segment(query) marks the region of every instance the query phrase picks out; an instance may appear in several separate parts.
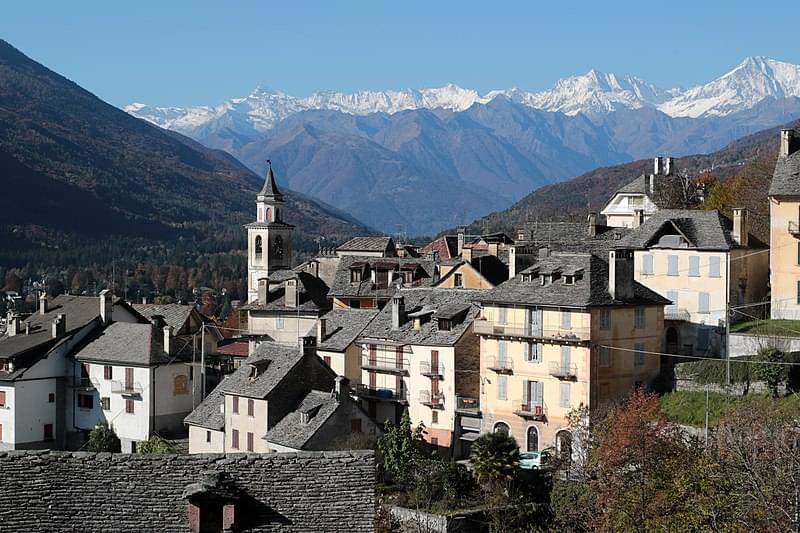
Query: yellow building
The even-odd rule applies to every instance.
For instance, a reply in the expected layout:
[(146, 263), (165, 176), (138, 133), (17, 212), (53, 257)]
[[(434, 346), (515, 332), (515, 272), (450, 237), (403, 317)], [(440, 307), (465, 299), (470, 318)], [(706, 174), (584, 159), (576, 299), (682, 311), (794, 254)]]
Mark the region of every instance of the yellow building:
[(669, 353), (688, 355), (723, 355), (727, 308), (762, 302), (768, 292), (769, 262), (769, 248), (749, 233), (746, 209), (734, 209), (733, 221), (714, 210), (673, 210), (661, 209), (618, 242), (618, 246), (635, 250), (635, 279), (672, 302), (665, 310), (665, 335), (664, 346)]
[[(472, 302), (483, 292), (463, 289), (401, 289), (363, 332), (359, 341), (362, 346), (362, 379), (357, 391), (368, 411), (379, 423), (389, 419), (397, 423), (407, 407), (413, 424), (424, 423), (426, 430), (425, 438), (430, 444), (459, 456), (464, 455), (462, 447), (458, 445), (463, 432), (459, 407), (467, 407), (467, 416), (477, 414), (477, 399), (479, 387), (479, 357), (478, 340), (472, 333), (472, 324), (478, 309)], [(472, 424), (475, 431), (479, 429), (478, 424)]]
[(793, 129), (781, 130), (779, 155), (769, 191), (770, 213), (770, 262), (771, 316), (776, 319), (800, 319), (800, 131)]
[(556, 253), (543, 257), (513, 279), (481, 295), (482, 312), (473, 329), (480, 338), (480, 367), (482, 382), (480, 398), (483, 431), (504, 431), (515, 437), (521, 449), (531, 451), (554, 447), (563, 452), (572, 449), (572, 438), (568, 428), (567, 414), (582, 405), (591, 408), (623, 397), (638, 385), (646, 385), (659, 374), (660, 358), (649, 353), (660, 351), (663, 331), (663, 308), (667, 300), (633, 280), (633, 254), (629, 251), (612, 251), (608, 262), (592, 254)]
[(494, 255), (483, 255), (478, 257), (474, 257), (470, 260), (460, 259), (443, 260), (440, 265), (440, 278), (434, 287), (441, 288), (453, 288), (486, 289), (492, 288), (508, 279), (509, 268), (501, 259)]
[(337, 375), (347, 377), (352, 387), (361, 383), (362, 376), (361, 361), (362, 350), (361, 346), (357, 341), (358, 337), (379, 312), (375, 309), (333, 309), (319, 319), (317, 329), (317, 354)]

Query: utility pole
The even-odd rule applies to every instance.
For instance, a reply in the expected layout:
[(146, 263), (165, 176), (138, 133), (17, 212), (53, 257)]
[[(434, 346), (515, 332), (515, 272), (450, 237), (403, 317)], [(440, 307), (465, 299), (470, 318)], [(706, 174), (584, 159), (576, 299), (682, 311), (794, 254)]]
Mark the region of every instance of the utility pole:
[(726, 285), (725, 308), (725, 344), (726, 366), (726, 384), (728, 388), (731, 384), (730, 367), (730, 320), (731, 316), (730, 305), (730, 250), (726, 255)]
[(201, 403), (205, 397), (206, 378), (205, 355), (205, 344), (204, 340), (205, 336), (205, 328), (206, 326), (204, 322), (201, 326), (201, 367), (200, 372), (201, 378), (200, 399)]
[(709, 419), (709, 386), (710, 385), (706, 384), (706, 398), (705, 421), (705, 445), (707, 449), (708, 443)]

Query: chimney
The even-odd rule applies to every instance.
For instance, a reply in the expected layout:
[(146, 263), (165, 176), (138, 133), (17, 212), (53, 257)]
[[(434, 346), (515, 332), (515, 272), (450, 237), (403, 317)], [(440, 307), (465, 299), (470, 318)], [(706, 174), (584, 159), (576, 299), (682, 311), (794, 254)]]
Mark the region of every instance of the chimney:
[(733, 241), (738, 245), (742, 247), (747, 247), (748, 245), (749, 232), (747, 216), (747, 210), (744, 208), (733, 208), (733, 231), (731, 236)]
[(297, 283), (297, 279), (288, 279), (285, 283), (285, 306), (291, 308), (297, 307), (298, 303)]
[(785, 157), (790, 156), (800, 148), (800, 140), (793, 129), (782, 129), (781, 132), (780, 150), (779, 157)]
[(497, 243), (490, 243), (488, 246), (488, 250), (487, 250), (489, 254), (494, 256), (498, 256), (499, 248), (499, 244)]
[(643, 191), (645, 195), (652, 195), (653, 191), (654, 176), (650, 174), (645, 174), (644, 177), (645, 186)]
[(112, 309), (111, 294), (108, 289), (105, 289), (100, 292), (99, 296), (100, 316), (102, 324), (107, 325), (112, 321)]
[(18, 334), (20, 330), (20, 318), (17, 314), (13, 312), (9, 312), (7, 318), (7, 336), (14, 336)]
[(664, 162), (662, 157), (655, 157), (654, 160), (654, 174), (655, 176), (659, 176), (663, 174), (664, 166)]
[(519, 228), (517, 231), (517, 241), (523, 241), (527, 240), (526, 232), (525, 228)]
[(268, 278), (262, 278), (258, 280), (258, 304), (263, 306), (267, 304), (268, 300)]
[(147, 297), (145, 296), (146, 297), (142, 297), (142, 301), (141, 303), (145, 305), (147, 304)]
[(608, 290), (611, 297), (615, 300), (625, 301), (633, 298), (633, 283), (634, 279), (633, 254), (633, 250), (613, 250), (609, 252), (609, 263)]
[(151, 317), (151, 321), (154, 327), (160, 330), (167, 325), (164, 316), (159, 314), (158, 314)]
[(173, 347), (172, 345), (173, 329), (171, 326), (162, 326), (163, 336), (163, 345), (164, 351), (167, 355), (171, 355)]
[(643, 224), (644, 220), (644, 210), (642, 209), (634, 209), (634, 218), (632, 226), (634, 229), (639, 227)]
[(65, 335), (66, 327), (66, 322), (64, 314), (58, 314), (56, 318), (52, 320), (51, 329), (51, 337), (55, 339), (61, 338)]
[(350, 387), (349, 384), (349, 379), (343, 376), (337, 376), (335, 379), (335, 386), (334, 393), (337, 400), (340, 403), (346, 400), (349, 396)]
[(30, 333), (30, 323), (31, 322), (25, 321), (24, 325), (25, 335), (29, 335)]
[(39, 298), (39, 311), (42, 316), (48, 312), (48, 308), (47, 295), (45, 291), (43, 291)]
[(588, 216), (588, 235), (592, 237), (596, 236), (597, 226), (597, 212), (590, 212)]
[(462, 226), (457, 229), (457, 254), (461, 256), (465, 241), (465, 233), (466, 229)]
[(313, 336), (304, 336), (301, 343), (303, 354), (307, 357), (316, 356), (316, 346), (317, 348), (316, 338)]
[(461, 257), (463, 261), (467, 262), (471, 262), (472, 258), (472, 249), (470, 248), (464, 248), (461, 252)]
[(406, 319), (405, 313), (404, 298), (401, 296), (394, 296), (392, 299), (392, 330), (398, 330), (405, 323)]
[(327, 320), (324, 316), (318, 319), (317, 326), (317, 343), (319, 344), (323, 343), (327, 335)]
[(674, 173), (675, 169), (674, 158), (672, 157), (668, 157), (663, 161), (665, 161), (664, 166), (664, 175), (666, 176), (670, 176)]

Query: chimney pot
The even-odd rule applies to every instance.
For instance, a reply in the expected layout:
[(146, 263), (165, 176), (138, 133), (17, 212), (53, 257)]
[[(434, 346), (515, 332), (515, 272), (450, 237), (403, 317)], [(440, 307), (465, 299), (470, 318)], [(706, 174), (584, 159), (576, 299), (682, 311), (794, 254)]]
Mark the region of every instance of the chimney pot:
[(465, 233), (466, 229), (463, 226), (458, 228), (457, 233), (457, 252), (460, 256), (462, 253), (465, 241)]
[(268, 278), (262, 278), (258, 280), (258, 304), (264, 306), (268, 301)]
[(20, 333), (20, 318), (17, 314), (13, 312), (9, 312), (7, 322), (7, 336), (14, 336)]
[(634, 272), (633, 263), (633, 251), (629, 250), (613, 250), (609, 252), (609, 261), (608, 290), (611, 297), (615, 300), (623, 301), (633, 299), (633, 293)]
[(315, 356), (316, 352), (317, 344), (315, 336), (305, 336), (301, 338), (301, 345), (304, 356)]
[(392, 330), (398, 330), (405, 323), (406, 319), (404, 301), (404, 296), (396, 296), (392, 298)]
[(335, 388), (334, 390), (335, 396), (338, 402), (341, 402), (345, 400), (349, 397), (349, 379), (344, 376), (337, 376), (335, 379)]
[(733, 241), (738, 245), (743, 247), (747, 247), (749, 243), (749, 230), (747, 216), (747, 210), (744, 208), (733, 208), (733, 230), (731, 236)]
[(780, 157), (787, 157), (791, 155), (800, 148), (800, 139), (793, 129), (782, 129), (781, 134), (780, 151), (779, 153)]
[(643, 224), (644, 220), (644, 210), (642, 209), (635, 209), (634, 212), (634, 218), (632, 226), (634, 229), (639, 227)]
[(112, 320), (112, 309), (111, 294), (108, 289), (105, 289), (100, 292), (99, 296), (100, 314), (101, 322), (105, 325), (109, 324)]
[(41, 315), (47, 314), (48, 310), (48, 303), (47, 296), (46, 292), (42, 292), (42, 293), (39, 298), (39, 310)]
[(592, 237), (596, 236), (597, 226), (597, 212), (590, 212), (588, 216), (588, 235)]
[(655, 157), (654, 160), (654, 175), (658, 176), (663, 174), (663, 158), (661, 157)]
[(290, 279), (285, 281), (285, 303), (286, 307), (294, 308), (298, 306), (297, 279)]
[(670, 176), (674, 173), (675, 169), (674, 162), (674, 158), (672, 157), (667, 157), (666, 159), (665, 157), (664, 169), (664, 173), (666, 176)]
[(163, 332), (163, 343), (164, 351), (167, 355), (171, 355), (173, 347), (172, 345), (173, 329), (171, 326), (163, 326), (162, 330)]

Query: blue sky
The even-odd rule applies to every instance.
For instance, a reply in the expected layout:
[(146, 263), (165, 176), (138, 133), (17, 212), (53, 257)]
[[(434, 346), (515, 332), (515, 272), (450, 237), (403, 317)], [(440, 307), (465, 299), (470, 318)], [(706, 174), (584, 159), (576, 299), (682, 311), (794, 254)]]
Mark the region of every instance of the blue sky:
[(288, 2), (175, 0), (124, 2), (29, 0), (3, 4), (0, 35), (28, 55), (73, 80), (113, 104), (122, 106), (135, 100), (158, 105), (215, 104), (234, 96), (247, 95), (258, 83), (300, 96), (321, 89), (337, 90), (422, 88), (452, 82), (481, 91), (516, 86), (530, 91), (549, 88), (556, 79), (597, 68), (603, 71), (637, 75), (665, 88), (705, 82), (729, 70), (748, 55), (761, 55), (800, 64), (797, 25), (800, 18), (800, 2), (691, 1), (649, 2), (559, 2), (383, 1)]

